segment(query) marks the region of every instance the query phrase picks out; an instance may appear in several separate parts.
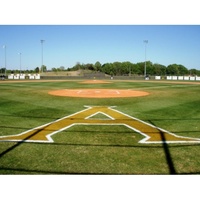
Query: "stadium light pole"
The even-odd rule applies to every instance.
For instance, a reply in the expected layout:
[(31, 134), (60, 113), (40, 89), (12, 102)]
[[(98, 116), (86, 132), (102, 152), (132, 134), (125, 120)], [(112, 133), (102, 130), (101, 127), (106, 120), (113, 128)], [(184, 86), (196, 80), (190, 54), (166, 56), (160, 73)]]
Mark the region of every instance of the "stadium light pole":
[(17, 53), (20, 55), (20, 76), (21, 74), (21, 53)]
[(43, 40), (39, 40), (41, 41), (41, 69), (43, 73), (43, 44), (45, 40), (41, 39)]
[(145, 79), (146, 77), (146, 48), (148, 41), (149, 40), (144, 40), (145, 46), (145, 61), (144, 74)]
[(5, 51), (5, 77), (6, 75), (6, 45), (3, 45), (3, 47)]

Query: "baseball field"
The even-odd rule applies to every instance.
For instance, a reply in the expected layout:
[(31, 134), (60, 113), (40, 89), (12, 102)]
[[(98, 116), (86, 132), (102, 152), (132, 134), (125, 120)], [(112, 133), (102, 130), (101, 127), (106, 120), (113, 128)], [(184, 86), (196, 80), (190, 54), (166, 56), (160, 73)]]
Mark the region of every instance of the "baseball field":
[(200, 174), (200, 82), (160, 81), (121, 81), (112, 80), (100, 81), (94, 80), (90, 81), (86, 80), (54, 80), (10, 81), (6, 80), (0, 82), (0, 174), (138, 174), (142, 175), (161, 174)]

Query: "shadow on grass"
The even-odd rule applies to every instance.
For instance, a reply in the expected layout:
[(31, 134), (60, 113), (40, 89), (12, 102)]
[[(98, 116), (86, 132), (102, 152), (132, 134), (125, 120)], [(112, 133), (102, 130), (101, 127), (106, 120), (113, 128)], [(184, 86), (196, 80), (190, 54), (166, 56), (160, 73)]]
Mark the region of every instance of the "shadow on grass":
[[(15, 174), (32, 174), (30, 173), (35, 174), (40, 174), (45, 175), (43, 174), (50, 175), (126, 175), (125, 173), (123, 174), (124, 173), (119, 174), (113, 173), (104, 173), (98, 172), (100, 173), (84, 172), (69, 172), (48, 170), (36, 170), (32, 169), (16, 168), (2, 168), (0, 169), (0, 173), (1, 175), (1, 171), (12, 171), (17, 173)], [(12, 173), (8, 173), (6, 174), (10, 174)]]
[[(16, 168), (11, 168), (5, 167), (0, 169), (0, 174), (6, 174), (6, 173), (1, 173), (1, 171), (7, 171), (7, 174), (15, 174), (13, 173), (15, 172), (17, 174), (32, 174), (51, 175), (136, 175), (138, 174), (130, 173), (104, 173), (98, 172), (100, 173), (84, 172), (70, 172), (47, 170), (36, 170), (32, 169)], [(200, 172), (193, 172), (189, 173), (179, 173), (179, 175), (195, 175), (200, 174)], [(164, 175), (162, 174), (153, 174), (156, 175)], [(146, 174), (147, 175), (149, 175), (150, 174)], [(143, 174), (144, 175), (145, 175), (145, 173)], [(9, 172), (10, 171), (12, 172)]]
[[(109, 147), (122, 148), (144, 148), (148, 149), (153, 148), (163, 148), (165, 155), (165, 156), (169, 171), (169, 174), (200, 174), (200, 172), (196, 172), (186, 173), (188, 172), (182, 173), (177, 173), (174, 165), (172, 157), (170, 153), (169, 147), (166, 141), (165, 135), (162, 131), (158, 129), (160, 133), (162, 140), (163, 143), (159, 144), (153, 144), (150, 146), (140, 144), (136, 145), (131, 145), (111, 144), (86, 144), (80, 143), (82, 144), (66, 143), (39, 143), (41, 142), (28, 143), (31, 145), (37, 144), (38, 145), (52, 145), (59, 146), (57, 145), (68, 146), (77, 146), (82, 147), (80, 146), (87, 147), (106, 147), (111, 148)], [(11, 174), (12, 172), (20, 174), (26, 173), (29, 174), (62, 174), (80, 174), (84, 175), (89, 174), (98, 174), (96, 175), (105, 174), (106, 176), (106, 173), (98, 173), (82, 172), (71, 172), (44, 170), (25, 169), (23, 168), (13, 168), (5, 167), (1, 166), (0, 173), (1, 175), (1, 171), (8, 172), (3, 174)], [(34, 133), (26, 138), (22, 141), (18, 142), (1, 153), (0, 154), (0, 158), (4, 156), (8, 153), (10, 152), (21, 145), (21, 144), (26, 143), (24, 142), (40, 132), (43, 129), (39, 129)], [(200, 146), (200, 144), (186, 144), (176, 145), (175, 147), (174, 143), (171, 147), (172, 148), (179, 147), (196, 146)], [(156, 126), (153, 122), (150, 123)], [(126, 173), (120, 173), (122, 175)], [(111, 173), (107, 173), (108, 174), (113, 174)]]
[[(44, 129), (38, 129), (38, 130), (24, 139), (24, 140), (17, 142), (18, 143), (14, 145), (9, 148), (1, 153), (0, 154), (0, 158), (9, 152), (13, 150), (19, 146), (24, 143), (24, 141), (28, 140), (29, 139), (40, 132), (41, 131)], [(45, 128), (47, 127), (46, 125)]]
[[(79, 144), (59, 143), (41, 143), (37, 142), (35, 143), (28, 143), (31, 145), (43, 145), (64, 146), (93, 147), (106, 147), (111, 148), (109, 147), (120, 148), (143, 148), (147, 149), (152, 148), (164, 148), (165, 155), (169, 170), (169, 174), (177, 174), (181, 175), (181, 174), (185, 175), (194, 174), (200, 174), (200, 172), (189, 172), (177, 173), (174, 166), (172, 158), (170, 154), (169, 148), (167, 144), (165, 143), (154, 146), (138, 145), (125, 145), (95, 144)], [(33, 169), (19, 168), (13, 168), (1, 166), (0, 171), (0, 174), (34, 174), (59, 175), (127, 175), (132, 173), (104, 173), (98, 172), (94, 173), (90, 172), (74, 172), (66, 171), (68, 172), (63, 171), (45, 170), (40, 169), (40, 170)], [(15, 145), (9, 148), (5, 151), (0, 154), (0, 158), (9, 152), (13, 150), (23, 143), (25, 143), (26, 142), (23, 141), (19, 142)], [(190, 145), (184, 145), (184, 147), (191, 146), (200, 146), (200, 144), (194, 144)], [(172, 148), (183, 147), (183, 145), (178, 145), (176, 146), (172, 146)], [(2, 170), (4, 172), (2, 173), (1, 172)], [(146, 175), (150, 175), (151, 174), (147, 174)], [(143, 175), (145, 175), (145, 174), (144, 172)], [(165, 140), (164, 137), (163, 140)], [(134, 175), (134, 173), (131, 174)], [(164, 174), (160, 174), (160, 175), (162, 175)], [(163, 134), (162, 132), (161, 135)], [(155, 174), (158, 175), (159, 175), (159, 174)]]
[[(167, 165), (168, 163), (169, 173), (173, 175), (176, 174), (177, 174), (175, 168), (172, 157), (171, 156), (167, 142), (165, 137), (164, 132), (163, 133), (160, 129), (156, 129), (160, 132), (161, 138), (163, 143), (162, 143), (166, 159)], [(155, 128), (157, 126), (151, 121), (150, 121), (153, 126), (154, 124)]]

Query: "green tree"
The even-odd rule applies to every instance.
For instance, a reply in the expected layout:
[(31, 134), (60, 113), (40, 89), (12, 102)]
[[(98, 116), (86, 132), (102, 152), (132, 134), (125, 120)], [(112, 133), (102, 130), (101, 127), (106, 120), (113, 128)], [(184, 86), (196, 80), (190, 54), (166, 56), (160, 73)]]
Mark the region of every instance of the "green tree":
[(121, 65), (121, 74), (124, 75), (128, 75), (129, 74), (130, 76), (131, 73), (132, 65), (133, 64), (127, 61), (126, 62), (122, 62)]
[(101, 70), (103, 73), (110, 75), (116, 75), (116, 72), (114, 68), (112, 63), (106, 63), (102, 65)]
[(52, 68), (53, 73), (54, 72), (57, 72), (57, 69), (56, 68)]
[(100, 71), (101, 69), (101, 64), (98, 60), (94, 65), (94, 69), (97, 71)]
[(85, 65), (85, 69), (91, 70), (95, 70), (94, 65), (90, 63), (88, 63)]
[(98, 60), (94, 65), (94, 66), (97, 71), (101, 71), (101, 64)]
[[(146, 63), (146, 74), (149, 75), (154, 75), (155, 73), (154, 64), (153, 66), (152, 62), (148, 61)], [(145, 63), (144, 64), (145, 66)]]
[(64, 66), (60, 66), (60, 71), (64, 71), (65, 69), (65, 67)]
[(121, 73), (122, 71), (121, 66), (121, 62), (114, 62), (113, 65), (113, 70), (114, 70), (116, 75), (123, 75)]
[(195, 69), (190, 69), (189, 72), (190, 75), (197, 75), (197, 70)]
[(46, 72), (47, 71), (47, 67), (44, 65), (42, 65), (41, 68), (41, 72)]
[(179, 74), (177, 75), (188, 75), (189, 72), (187, 68), (182, 65), (178, 65)]
[(39, 67), (36, 67), (35, 70), (36, 73), (39, 73)]
[(1, 68), (0, 71), (1, 74), (5, 74), (6, 69), (5, 68)]
[(168, 65), (166, 71), (168, 75), (178, 75), (179, 73), (179, 66), (176, 64), (170, 64), (172, 65)]
[(199, 76), (200, 76), (200, 70), (195, 69), (192, 69), (188, 70), (188, 73), (191, 75), (196, 76), (194, 75)]
[(143, 72), (139, 64), (137, 63), (138, 64), (133, 64), (131, 68), (131, 73), (135, 75), (139, 75), (143, 74)]
[(144, 75), (144, 69), (145, 63), (144, 62), (141, 62), (137, 63), (137, 65), (139, 69), (139, 74), (137, 75)]
[(153, 75), (161, 75), (159, 76), (164, 75), (166, 74), (166, 66), (156, 63), (154, 64), (154, 68), (155, 74)]
[(80, 70), (81, 69), (81, 65), (80, 62), (77, 62), (75, 66), (74, 65), (72, 69), (75, 70)]

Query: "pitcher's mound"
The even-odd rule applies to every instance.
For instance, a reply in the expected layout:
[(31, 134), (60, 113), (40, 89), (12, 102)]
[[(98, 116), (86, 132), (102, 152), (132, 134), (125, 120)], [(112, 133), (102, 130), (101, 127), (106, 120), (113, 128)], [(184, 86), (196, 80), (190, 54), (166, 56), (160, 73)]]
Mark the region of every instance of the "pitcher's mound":
[(136, 97), (149, 95), (149, 93), (148, 92), (132, 90), (111, 89), (110, 89), (65, 89), (61, 90), (57, 90), (51, 91), (49, 93), (50, 95), (63, 96), (72, 97), (91, 98), (112, 98), (131, 97)]
[(111, 82), (100, 80), (87, 80), (79, 83), (90, 84), (102, 84), (111, 83)]

